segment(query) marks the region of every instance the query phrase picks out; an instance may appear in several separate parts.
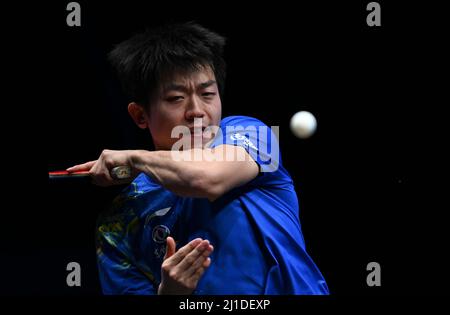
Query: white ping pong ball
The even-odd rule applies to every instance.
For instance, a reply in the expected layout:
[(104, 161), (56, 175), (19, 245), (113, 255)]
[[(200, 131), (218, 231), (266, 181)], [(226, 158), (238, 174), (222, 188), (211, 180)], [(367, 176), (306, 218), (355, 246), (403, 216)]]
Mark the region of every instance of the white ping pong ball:
[(311, 113), (307, 111), (300, 111), (293, 115), (290, 121), (290, 128), (293, 134), (299, 138), (303, 139), (308, 138), (316, 131), (317, 125), (317, 121), (315, 117)]

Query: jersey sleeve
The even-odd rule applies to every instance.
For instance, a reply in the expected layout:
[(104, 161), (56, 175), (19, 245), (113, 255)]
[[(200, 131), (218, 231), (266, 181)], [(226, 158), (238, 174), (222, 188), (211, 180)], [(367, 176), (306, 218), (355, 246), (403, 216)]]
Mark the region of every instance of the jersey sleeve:
[(212, 143), (211, 148), (221, 145), (231, 145), (240, 146), (244, 148), (260, 167), (261, 172), (273, 172), (278, 169), (279, 161), (279, 149), (277, 136), (276, 132), (259, 120), (251, 117), (243, 116), (233, 116), (222, 119), (219, 131)]
[(221, 121), (220, 128), (210, 146), (211, 149), (223, 145), (242, 146), (258, 165), (260, 171), (258, 176), (247, 184), (252, 185), (274, 185), (289, 184), (293, 182), (290, 177), (283, 169), (282, 164), (278, 138), (278, 127), (269, 127), (258, 119), (246, 116), (231, 116), (225, 118)]

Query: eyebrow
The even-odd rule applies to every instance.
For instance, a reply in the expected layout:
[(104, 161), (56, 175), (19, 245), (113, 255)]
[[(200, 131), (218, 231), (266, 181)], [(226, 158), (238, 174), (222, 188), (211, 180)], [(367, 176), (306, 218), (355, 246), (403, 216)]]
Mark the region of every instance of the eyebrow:
[[(166, 93), (170, 91), (178, 91), (185, 92), (188, 90), (186, 86), (184, 85), (172, 83), (165, 86), (164, 91)], [(199, 84), (197, 88), (199, 88), (203, 89), (208, 87), (217, 83), (215, 80), (209, 80), (209, 81), (202, 83)]]
[(201, 88), (206, 88), (217, 83), (216, 82), (215, 80), (209, 80), (209, 81), (202, 83), (199, 85)]

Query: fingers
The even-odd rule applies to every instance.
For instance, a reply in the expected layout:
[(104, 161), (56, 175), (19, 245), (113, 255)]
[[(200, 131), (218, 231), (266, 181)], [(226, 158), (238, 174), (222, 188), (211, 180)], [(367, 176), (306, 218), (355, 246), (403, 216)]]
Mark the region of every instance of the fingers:
[(67, 169), (68, 172), (83, 171), (88, 171), (92, 179), (94, 184), (101, 186), (107, 186), (125, 184), (129, 183), (134, 179), (134, 175), (137, 175), (136, 170), (132, 168), (130, 161), (134, 151), (132, 150), (123, 150), (119, 151), (113, 150), (103, 150), (98, 160), (76, 165)]
[[(193, 276), (193, 274), (198, 271), (197, 270), (202, 268), (204, 269), (208, 267), (210, 263), (211, 259), (209, 257), (211, 254), (213, 250), (213, 246), (208, 244), (198, 256), (194, 256), (194, 250), (190, 255), (192, 254), (194, 258), (190, 259), (195, 261), (192, 262), (194, 263), (189, 264), (189, 255), (184, 259), (180, 265), (180, 269), (184, 268), (186, 269), (181, 271), (188, 277), (188, 278)], [(186, 263), (183, 267), (182, 264), (184, 262)]]
[[(203, 240), (203, 241), (182, 259), (182, 261), (177, 265), (177, 269), (181, 272), (185, 272), (189, 274), (188, 269), (200, 258), (205, 250), (210, 246), (208, 240)], [(205, 259), (204, 257), (203, 260)]]
[(203, 262), (202, 266), (194, 270), (194, 271), (185, 281), (188, 287), (196, 287), (198, 282), (206, 270), (210, 265), (211, 264), (211, 260), (208, 256)]
[(191, 294), (197, 286), (199, 280), (211, 263), (210, 255), (213, 250), (213, 246), (209, 244), (209, 240), (203, 240), (199, 238), (193, 240), (189, 243), (178, 250), (177, 252), (173, 253), (175, 249), (175, 243), (172, 237), (167, 239), (166, 255), (161, 268), (161, 283), (158, 289), (158, 294)]
[(170, 265), (176, 265), (182, 261), (185, 256), (196, 248), (202, 241), (202, 239), (198, 238), (196, 238), (178, 250), (172, 257), (168, 258), (168, 264), (170, 260)]
[(211, 262), (211, 258), (208, 257), (205, 261), (204, 261), (202, 266), (205, 268), (208, 268), (210, 266)]
[(211, 260), (208, 256), (204, 262), (202, 266), (198, 268), (191, 274), (187, 280), (188, 283), (191, 283), (196, 284), (199, 280), (203, 274), (210, 265), (211, 261)]
[(97, 160), (91, 161), (81, 164), (71, 167), (66, 169), (69, 173), (79, 171), (88, 171), (93, 180), (93, 183), (100, 186), (108, 186), (114, 182), (118, 183), (119, 182), (114, 180), (110, 175), (109, 171), (105, 168), (101, 159)]
[(94, 184), (105, 187), (106, 186), (110, 186), (114, 181), (114, 180), (110, 175), (109, 171), (105, 166), (102, 159), (99, 159), (92, 167), (89, 171), (89, 173), (92, 179)]
[(93, 160), (95, 161), (91, 161), (81, 164), (79, 164), (68, 168), (65, 170), (69, 172), (84, 171), (90, 171), (91, 169), (97, 161), (98, 160)]
[(170, 257), (174, 255), (176, 249), (176, 245), (174, 239), (171, 237), (167, 237), (166, 242), (166, 253), (164, 257), (164, 261), (165, 260)]

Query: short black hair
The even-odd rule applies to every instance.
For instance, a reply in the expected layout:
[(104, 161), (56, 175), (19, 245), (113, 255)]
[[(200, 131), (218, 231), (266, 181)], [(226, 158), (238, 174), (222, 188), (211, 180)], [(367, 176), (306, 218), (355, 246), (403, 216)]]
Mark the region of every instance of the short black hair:
[(226, 66), (223, 56), (225, 41), (224, 37), (213, 32), (194, 22), (189, 22), (180, 24), (169, 24), (144, 31), (117, 45), (109, 54), (109, 60), (117, 72), (123, 88), (132, 101), (144, 105), (149, 104), (163, 79), (176, 73), (181, 72), (190, 73), (208, 65), (213, 70), (220, 94), (223, 94), (226, 72)]

